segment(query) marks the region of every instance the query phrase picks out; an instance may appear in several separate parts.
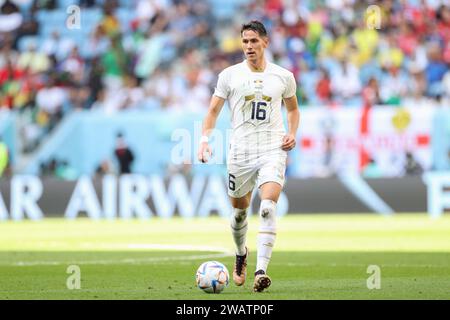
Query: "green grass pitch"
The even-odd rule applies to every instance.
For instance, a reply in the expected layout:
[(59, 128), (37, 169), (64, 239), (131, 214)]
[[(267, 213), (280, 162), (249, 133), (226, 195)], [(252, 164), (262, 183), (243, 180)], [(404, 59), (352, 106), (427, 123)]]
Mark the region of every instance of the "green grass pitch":
[[(250, 253), (248, 280), (243, 287), (237, 287), (231, 282), (222, 293), (217, 295), (204, 293), (195, 286), (195, 271), (202, 262), (212, 260), (223, 262), (231, 272), (234, 260), (232, 240), (227, 220), (216, 217), (187, 220), (176, 218), (168, 220), (156, 218), (145, 221), (136, 220), (94, 221), (81, 218), (77, 220), (49, 219), (38, 222), (0, 222), (0, 299), (221, 299), (433, 299), (450, 299), (450, 215), (445, 215), (440, 219), (433, 220), (424, 214), (400, 214), (390, 217), (374, 215), (290, 215), (278, 220), (278, 236), (268, 273), (274, 282), (267, 292), (253, 294), (252, 287), (256, 256), (257, 217), (251, 217), (248, 238)], [(71, 265), (78, 265), (81, 271), (81, 289), (69, 290), (66, 284), (69, 275), (66, 268)], [(368, 290), (366, 280), (372, 275), (366, 272), (369, 265), (378, 265), (381, 271), (381, 288)]]

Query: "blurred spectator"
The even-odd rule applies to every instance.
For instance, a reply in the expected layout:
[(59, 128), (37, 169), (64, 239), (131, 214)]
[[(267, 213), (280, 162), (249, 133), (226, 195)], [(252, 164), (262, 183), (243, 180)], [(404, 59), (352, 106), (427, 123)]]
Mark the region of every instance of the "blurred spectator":
[(117, 90), (122, 86), (123, 82), (123, 78), (127, 71), (128, 61), (128, 57), (123, 47), (121, 40), (122, 40), (121, 36), (117, 35), (112, 38), (111, 48), (102, 56), (102, 64), (104, 71), (104, 82), (107, 88), (113, 90)]
[(85, 8), (91, 8), (95, 6), (97, 1), (95, 0), (80, 0), (79, 3), (80, 7)]
[(106, 113), (111, 114), (125, 109), (129, 109), (133, 108), (140, 107), (145, 98), (145, 93), (143, 89), (139, 86), (136, 78), (132, 76), (126, 76), (124, 79), (124, 86), (117, 89), (109, 89), (105, 88), (99, 91), (98, 92), (97, 100), (92, 106), (93, 109), (101, 109)]
[(21, 69), (14, 65), (12, 61), (11, 60), (7, 60), (2, 68), (0, 68), (0, 85), (2, 85), (6, 82), (10, 80), (17, 80), (23, 77), (24, 73)]
[(323, 171), (320, 176), (331, 176), (335, 175), (335, 169), (333, 163), (334, 152), (335, 144), (336, 143), (334, 137), (331, 133), (326, 133), (325, 138), (325, 152), (323, 164)]
[(123, 90), (116, 91), (112, 90), (107, 91), (106, 89), (103, 89), (99, 91), (98, 90), (97, 99), (92, 106), (92, 110), (93, 109), (103, 110), (105, 113), (110, 114), (119, 111), (125, 107), (126, 97), (124, 94)]
[(443, 95), (444, 95), (448, 98), (450, 98), (450, 70), (449, 68), (443, 77), (442, 81), (443, 91)]
[(382, 172), (380, 168), (376, 162), (374, 158), (370, 158), (369, 162), (367, 164), (363, 169), (362, 171), (362, 175), (366, 178), (378, 178), (382, 177)]
[(331, 76), (331, 86), (333, 93), (344, 106), (350, 99), (356, 96), (360, 92), (361, 88), (361, 84), (359, 76), (359, 70), (353, 65), (345, 60), (341, 60), (339, 66), (335, 72)]
[(389, 69), (390, 68), (397, 69), (401, 67), (404, 61), (404, 55), (402, 51), (398, 46), (398, 45), (394, 30), (388, 32), (384, 38), (382, 38), (379, 48), (379, 62), (381, 67)]
[(159, 10), (161, 10), (160, 5), (161, 1), (147, 0), (138, 0), (136, 7), (135, 13), (139, 22), (144, 23), (148, 22), (153, 19)]
[(376, 78), (372, 77), (371, 77), (368, 82), (367, 86), (364, 88), (362, 93), (365, 103), (371, 106), (383, 104), (380, 96), (380, 91), (378, 82)]
[(57, 164), (57, 163), (56, 159), (52, 159), (47, 163), (41, 163), (40, 168), (40, 175), (45, 176), (53, 176), (56, 170)]
[(125, 140), (122, 133), (118, 133), (116, 139), (116, 144), (114, 153), (119, 164), (119, 173), (122, 174), (128, 174), (132, 172), (131, 167), (134, 160), (134, 155)]
[(112, 38), (116, 37), (119, 33), (120, 33), (121, 29), (120, 23), (118, 19), (115, 15), (114, 12), (116, 4), (113, 3), (113, 1), (105, 1), (103, 8), (103, 17), (100, 23), (100, 28), (104, 31), (106, 35)]
[(435, 96), (441, 94), (442, 92), (441, 80), (448, 69), (448, 66), (442, 60), (442, 49), (440, 45), (436, 42), (432, 42), (428, 48), (428, 58), (429, 62), (425, 70), (425, 75), (428, 85), (428, 89), (427, 93), (431, 96)]
[(68, 162), (64, 160), (60, 160), (53, 158), (46, 163), (41, 163), (40, 168), (40, 175), (49, 177), (53, 177), (64, 180), (76, 180), (78, 176), (77, 172), (70, 166)]
[(329, 104), (332, 98), (331, 85), (331, 83), (330, 78), (328, 73), (324, 68), (320, 69), (320, 77), (318, 83), (317, 81), (316, 90), (316, 94), (321, 104), (325, 105)]
[(94, 58), (92, 61), (88, 74), (87, 78), (88, 78), (87, 86), (88, 86), (90, 90), (90, 94), (89, 101), (90, 105), (89, 108), (93, 104), (99, 95), (99, 93), (103, 88), (102, 78), (103, 72), (103, 67), (101, 63), (99, 58)]
[(31, 10), (31, 12), (36, 12), (40, 10), (52, 10), (56, 9), (57, 1), (58, 0), (34, 0)]
[(425, 77), (424, 72), (417, 72), (416, 70), (412, 70), (410, 75), (409, 82), (408, 94), (402, 98), (402, 105), (413, 105), (417, 106), (428, 107), (434, 103), (430, 98), (426, 96), (427, 86), (427, 82)]
[(153, 29), (150, 29), (147, 35), (147, 38), (143, 41), (141, 52), (138, 53), (136, 66), (135, 69), (135, 74), (140, 78), (146, 78), (152, 75), (155, 70), (159, 64), (162, 57), (162, 51), (166, 38), (162, 34), (157, 31), (153, 31)]
[[(37, 36), (39, 31), (39, 23), (36, 18), (35, 14), (31, 12), (28, 16), (27, 14), (26, 17), (17, 31), (15, 31), (16, 35), (16, 44), (15, 44), (17, 47), (18, 42), (22, 37), (27, 36)], [(29, 1), (27, 0), (23, 0), (24, 2)]]
[(411, 152), (406, 152), (405, 157), (405, 167), (404, 167), (406, 175), (419, 175), (423, 173), (423, 170), (421, 166), (416, 160)]
[(11, 37), (5, 37), (2, 42), (1, 40), (0, 43), (0, 68), (2, 68), (6, 65), (8, 61), (10, 61), (14, 63), (17, 61), (19, 55), (17, 51), (13, 49), (13, 41)]
[(325, 150), (323, 162), (323, 167), (318, 176), (324, 177), (331, 176), (335, 174), (335, 170), (333, 160), (334, 162), (335, 145), (336, 143), (334, 135), (334, 131), (336, 126), (336, 122), (332, 113), (328, 113), (326, 117), (324, 117), (320, 124), (321, 126), (321, 130), (324, 135), (324, 146)]
[(87, 86), (79, 86), (75, 87), (68, 88), (69, 92), (69, 101), (68, 105), (65, 105), (64, 112), (68, 112), (67, 111), (66, 109), (70, 107), (71, 109), (79, 111), (84, 109), (88, 109), (90, 106), (90, 100), (89, 100), (91, 92), (90, 88)]
[(9, 158), (8, 149), (5, 143), (3, 142), (1, 136), (0, 139), (0, 179), (8, 166)]
[(399, 33), (396, 38), (397, 38), (398, 47), (402, 50), (405, 55), (409, 57), (413, 56), (414, 53), (416, 48), (419, 43), (419, 39), (414, 32), (413, 25), (405, 20), (401, 22), (400, 21), (400, 26)]
[(63, 113), (63, 107), (68, 98), (66, 90), (60, 87), (56, 86), (55, 80), (52, 76), (46, 81), (46, 86), (38, 91), (36, 97), (36, 101), (38, 109), (38, 122), (40, 126), (50, 130), (57, 124), (62, 117)]
[(145, 95), (144, 91), (142, 87), (138, 85), (138, 81), (136, 77), (132, 76), (127, 76), (125, 79), (125, 86), (124, 90), (125, 92), (126, 100), (124, 104), (129, 108), (133, 108), (141, 106), (140, 105), (143, 101), (145, 97)]
[(112, 168), (111, 162), (108, 160), (103, 160), (97, 168), (95, 172), (95, 174), (96, 178), (100, 178), (104, 176), (104, 175), (113, 174), (114, 172)]
[[(187, 78), (184, 87), (184, 91), (178, 92), (180, 104), (178, 106), (184, 111), (188, 111), (195, 112), (204, 111), (208, 106), (211, 93), (208, 84), (208, 75), (203, 73), (199, 66), (191, 66), (185, 73)], [(189, 99), (185, 99), (186, 96), (189, 96)], [(202, 78), (203, 75), (206, 78)]]
[(55, 176), (63, 180), (75, 180), (79, 177), (78, 176), (77, 172), (71, 167), (67, 161), (63, 160), (58, 162), (55, 171)]
[(18, 67), (24, 69), (28, 69), (32, 73), (36, 73), (48, 71), (51, 67), (51, 63), (49, 57), (43, 53), (37, 51), (36, 43), (30, 43), (28, 46), (27, 51), (22, 52), (19, 57), (17, 63)]
[(66, 72), (73, 83), (79, 85), (84, 81), (85, 77), (85, 63), (79, 52), (78, 47), (74, 46), (72, 49), (68, 57), (61, 62), (60, 68), (62, 72)]
[(14, 65), (11, 61), (8, 61), (4, 67), (0, 69), (0, 108), (6, 108), (10, 109), (17, 108), (21, 108), (28, 103), (30, 92), (30, 88), (28, 84), (24, 79), (26, 76), (26, 71), (23, 70)]
[(387, 72), (381, 80), (380, 97), (383, 104), (392, 105), (400, 105), (402, 97), (406, 96), (407, 90), (407, 82), (408, 80), (406, 76), (402, 74), (399, 68), (394, 66), (389, 66)]
[(23, 21), (23, 17), (17, 5), (13, 1), (7, 0), (2, 4), (0, 4), (0, 33), (5, 32), (11, 32), (18, 29), (21, 25)]
[(74, 41), (69, 38), (62, 38), (59, 32), (56, 30), (51, 33), (50, 37), (46, 38), (41, 45), (41, 52), (45, 53), (48, 56), (55, 56), (58, 61), (59, 61), (67, 57), (69, 53), (75, 45)]
[(109, 39), (105, 34), (102, 27), (100, 26), (95, 27), (93, 32), (91, 34), (88, 39), (87, 46), (84, 53), (85, 57), (89, 59), (93, 59), (101, 56), (105, 54), (109, 47), (110, 43)]

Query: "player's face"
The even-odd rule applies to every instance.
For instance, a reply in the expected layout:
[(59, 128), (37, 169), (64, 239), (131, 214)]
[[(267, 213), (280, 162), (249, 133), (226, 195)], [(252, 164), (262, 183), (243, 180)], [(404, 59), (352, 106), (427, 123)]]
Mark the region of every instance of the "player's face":
[(245, 55), (248, 60), (258, 60), (263, 57), (265, 48), (267, 48), (268, 42), (267, 37), (262, 37), (256, 32), (252, 30), (245, 30), (242, 34), (241, 42), (243, 51)]

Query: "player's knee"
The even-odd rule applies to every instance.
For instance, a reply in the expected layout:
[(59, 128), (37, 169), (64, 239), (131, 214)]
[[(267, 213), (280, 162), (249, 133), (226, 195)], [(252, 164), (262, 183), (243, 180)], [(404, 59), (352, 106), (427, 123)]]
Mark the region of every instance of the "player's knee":
[(276, 212), (276, 202), (266, 199), (261, 201), (260, 210), (260, 217), (264, 220), (270, 220), (275, 218)]
[(239, 209), (235, 208), (236, 209), (233, 209), (232, 219), (233, 221), (231, 222), (239, 223), (237, 224), (241, 223), (246, 219), (247, 215), (247, 208), (245, 209)]
[(262, 232), (268, 232), (275, 233), (276, 231), (276, 202), (266, 199), (267, 200), (262, 200), (260, 208), (260, 216), (261, 220), (259, 231)]

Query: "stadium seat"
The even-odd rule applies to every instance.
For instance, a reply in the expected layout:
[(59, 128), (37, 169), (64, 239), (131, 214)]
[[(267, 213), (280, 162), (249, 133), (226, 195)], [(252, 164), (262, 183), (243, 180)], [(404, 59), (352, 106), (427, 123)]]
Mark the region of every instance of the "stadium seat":
[(119, 6), (122, 8), (134, 9), (135, 8), (137, 4), (137, 0), (119, 0)]
[(243, 4), (249, 2), (246, 0), (208, 0), (211, 6), (214, 16), (219, 19), (228, 19), (232, 18), (235, 14), (238, 7)]
[(71, 5), (79, 5), (79, 1), (77, 0), (57, 0), (58, 6), (60, 8), (64, 10), (70, 6)]
[(81, 23), (84, 27), (84, 24), (90, 24), (88, 25), (96, 24), (100, 21), (103, 15), (101, 9), (97, 8), (91, 8), (89, 9), (83, 9), (81, 13)]
[(124, 31), (128, 31), (130, 28), (130, 23), (134, 17), (135, 15), (135, 11), (127, 8), (118, 8), (115, 13), (117, 15), (116, 16), (120, 22), (122, 30)]
[(40, 43), (39, 38), (38, 36), (24, 36), (20, 38), (18, 42), (18, 48), (20, 52), (26, 51), (29, 46), (30, 45), (32, 44), (36, 46), (36, 48), (39, 44)]
[(30, 0), (26, 1), (21, 1), (16, 3), (18, 6), (22, 14), (27, 14), (29, 13), (31, 8), (33, 4), (33, 0)]

